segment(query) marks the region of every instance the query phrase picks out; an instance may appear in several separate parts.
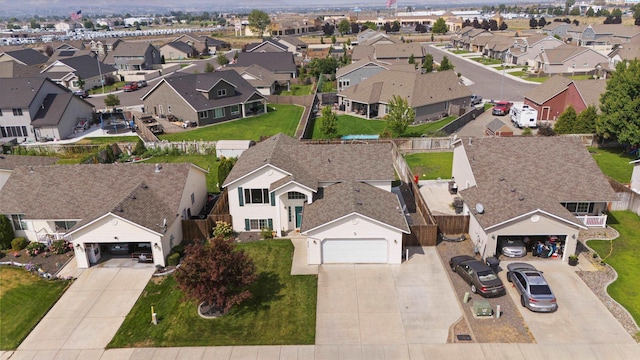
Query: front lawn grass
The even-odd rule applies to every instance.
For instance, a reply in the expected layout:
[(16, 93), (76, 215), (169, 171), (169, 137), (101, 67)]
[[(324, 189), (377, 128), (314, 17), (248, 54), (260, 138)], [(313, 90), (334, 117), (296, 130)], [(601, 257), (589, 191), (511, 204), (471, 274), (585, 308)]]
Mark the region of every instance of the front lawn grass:
[(136, 135), (132, 136), (115, 136), (93, 137), (86, 137), (73, 144), (88, 145), (104, 145), (116, 143), (136, 143), (141, 138)]
[[(125, 81), (120, 81), (110, 85), (105, 85), (104, 88), (104, 93), (107, 94), (114, 91), (122, 88), (126, 83)], [(103, 90), (102, 86), (100, 86), (93, 89), (88, 90), (89, 95), (99, 94), (103, 94)]]
[(453, 152), (429, 152), (427, 153), (416, 153), (405, 156), (405, 160), (411, 169), (414, 175), (419, 175), (420, 180), (451, 179), (452, 170)]
[(219, 193), (220, 191), (218, 181), (218, 168), (219, 162), (215, 155), (184, 154), (185, 155), (165, 155), (155, 156), (143, 162), (155, 164), (156, 163), (182, 163), (186, 162), (191, 163), (206, 170), (210, 170), (206, 176), (207, 192)]
[(45, 280), (20, 268), (1, 266), (0, 272), (0, 350), (15, 350), (42, 318), (62, 295), (70, 284), (70, 281), (56, 280)]
[(470, 53), (470, 51), (464, 50), (460, 50), (450, 49), (449, 51), (455, 54), (459, 54), (458, 55), (462, 54), (466, 54)]
[[(198, 315), (196, 302), (184, 300), (182, 292), (177, 288), (175, 278), (171, 276), (151, 280), (107, 348), (131, 347), (266, 345), (315, 344), (317, 276), (290, 275), (293, 252), (293, 244), (288, 240), (269, 240), (256, 242), (238, 244), (237, 248), (245, 251), (254, 261), (258, 274), (258, 280), (251, 286), (252, 298), (233, 308), (229, 314), (217, 319), (203, 319)], [(150, 313), (152, 304), (158, 315), (158, 325), (150, 325)]]
[[(365, 119), (349, 115), (338, 115), (338, 138), (347, 135), (379, 135), (385, 130), (387, 123), (385, 120), (377, 119)], [(419, 137), (425, 134), (433, 134), (441, 128), (453, 121), (456, 117), (452, 116), (444, 119), (432, 122), (409, 126), (403, 137)], [(324, 139), (328, 138), (321, 133), (321, 126), (322, 118), (320, 117), (315, 120), (313, 131), (312, 139)]]
[(288, 91), (283, 91), (282, 90), (281, 95), (285, 95), (302, 96), (311, 94), (311, 92), (313, 85), (314, 84), (302, 85), (295, 84), (290, 86), (290, 90)]
[(640, 323), (640, 289), (637, 284), (640, 284), (640, 260), (640, 217), (636, 214), (630, 211), (614, 211), (609, 214), (608, 223), (620, 233), (620, 237), (614, 240), (591, 240), (587, 242), (588, 246), (595, 250), (602, 259), (616, 270), (618, 277), (614, 282), (607, 287), (607, 293), (617, 301), (630, 312), (636, 323)]
[(626, 154), (622, 148), (595, 148), (589, 147), (588, 149), (601, 170), (604, 174), (621, 183), (626, 184), (630, 183), (633, 169), (633, 165), (628, 163), (636, 159), (636, 157), (632, 155)]
[(258, 141), (261, 136), (271, 136), (281, 132), (290, 136), (294, 136), (297, 127), (304, 109), (299, 106), (293, 105), (271, 104), (268, 113), (252, 117), (216, 124), (178, 133), (161, 135), (158, 137), (162, 140), (175, 141), (187, 141), (202, 140), (206, 141), (227, 140), (253, 140)]
[(484, 65), (491, 65), (502, 64), (502, 61), (498, 59), (494, 59), (481, 57), (475, 57), (473, 58), (469, 58), (472, 60), (480, 63)]

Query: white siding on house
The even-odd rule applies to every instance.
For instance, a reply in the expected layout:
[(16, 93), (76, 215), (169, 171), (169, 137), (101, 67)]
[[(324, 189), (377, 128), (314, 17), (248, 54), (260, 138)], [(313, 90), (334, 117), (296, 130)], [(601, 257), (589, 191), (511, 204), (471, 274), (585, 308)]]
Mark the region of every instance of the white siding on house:
[[(453, 153), (454, 153), (453, 157), (452, 174), (458, 186), (458, 190), (462, 190), (476, 185), (476, 181), (473, 175), (469, 160), (465, 151), (463, 143), (459, 143), (455, 145)], [(468, 140), (460, 140), (462, 142)]]
[(631, 189), (639, 193), (640, 193), (640, 160), (638, 160), (632, 165), (634, 165), (633, 172), (632, 171), (631, 186), (630, 184)]

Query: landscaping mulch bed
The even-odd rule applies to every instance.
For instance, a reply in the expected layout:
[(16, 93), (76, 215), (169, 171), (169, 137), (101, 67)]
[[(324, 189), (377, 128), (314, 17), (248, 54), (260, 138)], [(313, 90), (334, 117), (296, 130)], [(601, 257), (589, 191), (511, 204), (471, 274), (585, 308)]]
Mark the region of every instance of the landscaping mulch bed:
[[(535, 341), (519, 311), (509, 295), (505, 295), (497, 298), (484, 298), (479, 295), (471, 293), (469, 286), (460, 276), (449, 270), (448, 262), (451, 257), (464, 254), (473, 255), (473, 245), (469, 240), (460, 242), (440, 242), (436, 247), (444, 266), (447, 270), (456, 295), (464, 312), (464, 319), (453, 326), (453, 333), (450, 342), (500, 343), (531, 343)], [(497, 305), (501, 305), (501, 317), (475, 318), (472, 313), (472, 307), (475, 299), (487, 299), (495, 312)], [(471, 334), (472, 340), (458, 340), (457, 335)], [(469, 303), (464, 304), (463, 300), (466, 291), (471, 294)], [(504, 286), (510, 286), (507, 282)]]
[(71, 260), (73, 259), (74, 255), (72, 251), (62, 254), (47, 253), (48, 255), (43, 254), (33, 257), (26, 254), (25, 250), (18, 251), (19, 257), (14, 256), (15, 251), (0, 251), (0, 262), (15, 262), (23, 264), (31, 264), (35, 265), (46, 273), (54, 275)]

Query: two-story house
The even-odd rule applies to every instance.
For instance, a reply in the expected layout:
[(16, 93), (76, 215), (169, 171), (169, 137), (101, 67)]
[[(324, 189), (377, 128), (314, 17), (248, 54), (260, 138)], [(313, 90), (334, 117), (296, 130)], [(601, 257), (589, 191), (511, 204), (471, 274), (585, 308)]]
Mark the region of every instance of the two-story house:
[(183, 120), (194, 121), (199, 125), (206, 125), (266, 112), (267, 99), (236, 71), (228, 70), (209, 73), (191, 74), (180, 73), (164, 78), (142, 97), (143, 102), (146, 109), (156, 115), (166, 115), (171, 114)]
[(270, 228), (279, 236), (297, 230), (307, 236), (308, 264), (335, 263), (385, 263), (400, 264), (402, 256), (402, 233), (410, 233), (398, 196), (391, 192), (391, 183), (395, 177), (390, 144), (311, 144), (300, 142), (283, 134), (278, 134), (244, 151), (223, 184), (228, 194), (232, 224), (235, 231), (259, 231)]
[(531, 66), (534, 65), (534, 58), (544, 50), (552, 49), (564, 44), (561, 40), (549, 35), (540, 34), (514, 39), (513, 45), (509, 50), (504, 61), (510, 64)]
[(606, 64), (610, 61), (608, 57), (590, 48), (567, 44), (563, 44), (552, 49), (545, 49), (534, 58), (536, 64), (535, 68), (539, 71), (549, 74), (556, 74), (593, 71), (600, 64)]
[(156, 47), (149, 43), (143, 42), (121, 42), (114, 50), (108, 53), (104, 60), (104, 63), (112, 65), (119, 70), (128, 71), (153, 70), (155, 65), (161, 65), (161, 57), (160, 52)]
[(33, 77), (29, 78), (0, 78), (0, 89), (8, 89), (0, 99), (0, 138), (14, 139), (18, 142), (33, 141), (38, 141), (46, 139), (65, 139), (71, 135), (79, 121), (91, 118), (93, 110), (93, 105), (74, 95), (67, 89), (44, 77)]
[(40, 72), (45, 75), (57, 83), (72, 90), (80, 89), (80, 80), (84, 81), (83, 89), (90, 89), (102, 86), (102, 80), (109, 76), (114, 77), (117, 70), (113, 66), (102, 63), (96, 57), (89, 55), (83, 55), (74, 57), (56, 60)]

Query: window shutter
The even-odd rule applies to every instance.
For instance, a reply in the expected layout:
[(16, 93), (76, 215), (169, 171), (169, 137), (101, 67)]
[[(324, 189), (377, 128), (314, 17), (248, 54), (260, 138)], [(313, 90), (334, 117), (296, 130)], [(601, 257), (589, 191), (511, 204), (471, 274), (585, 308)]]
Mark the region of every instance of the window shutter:
[(271, 200), (271, 206), (275, 206), (275, 192), (271, 192), (270, 196), (271, 196), (270, 202)]
[(245, 219), (245, 231), (249, 231), (250, 229), (250, 221), (249, 219)]
[(273, 221), (270, 217), (268, 220), (267, 218), (268, 228), (271, 230), (273, 230)]
[(242, 187), (238, 187), (239, 205), (240, 206), (244, 206), (243, 189)]

